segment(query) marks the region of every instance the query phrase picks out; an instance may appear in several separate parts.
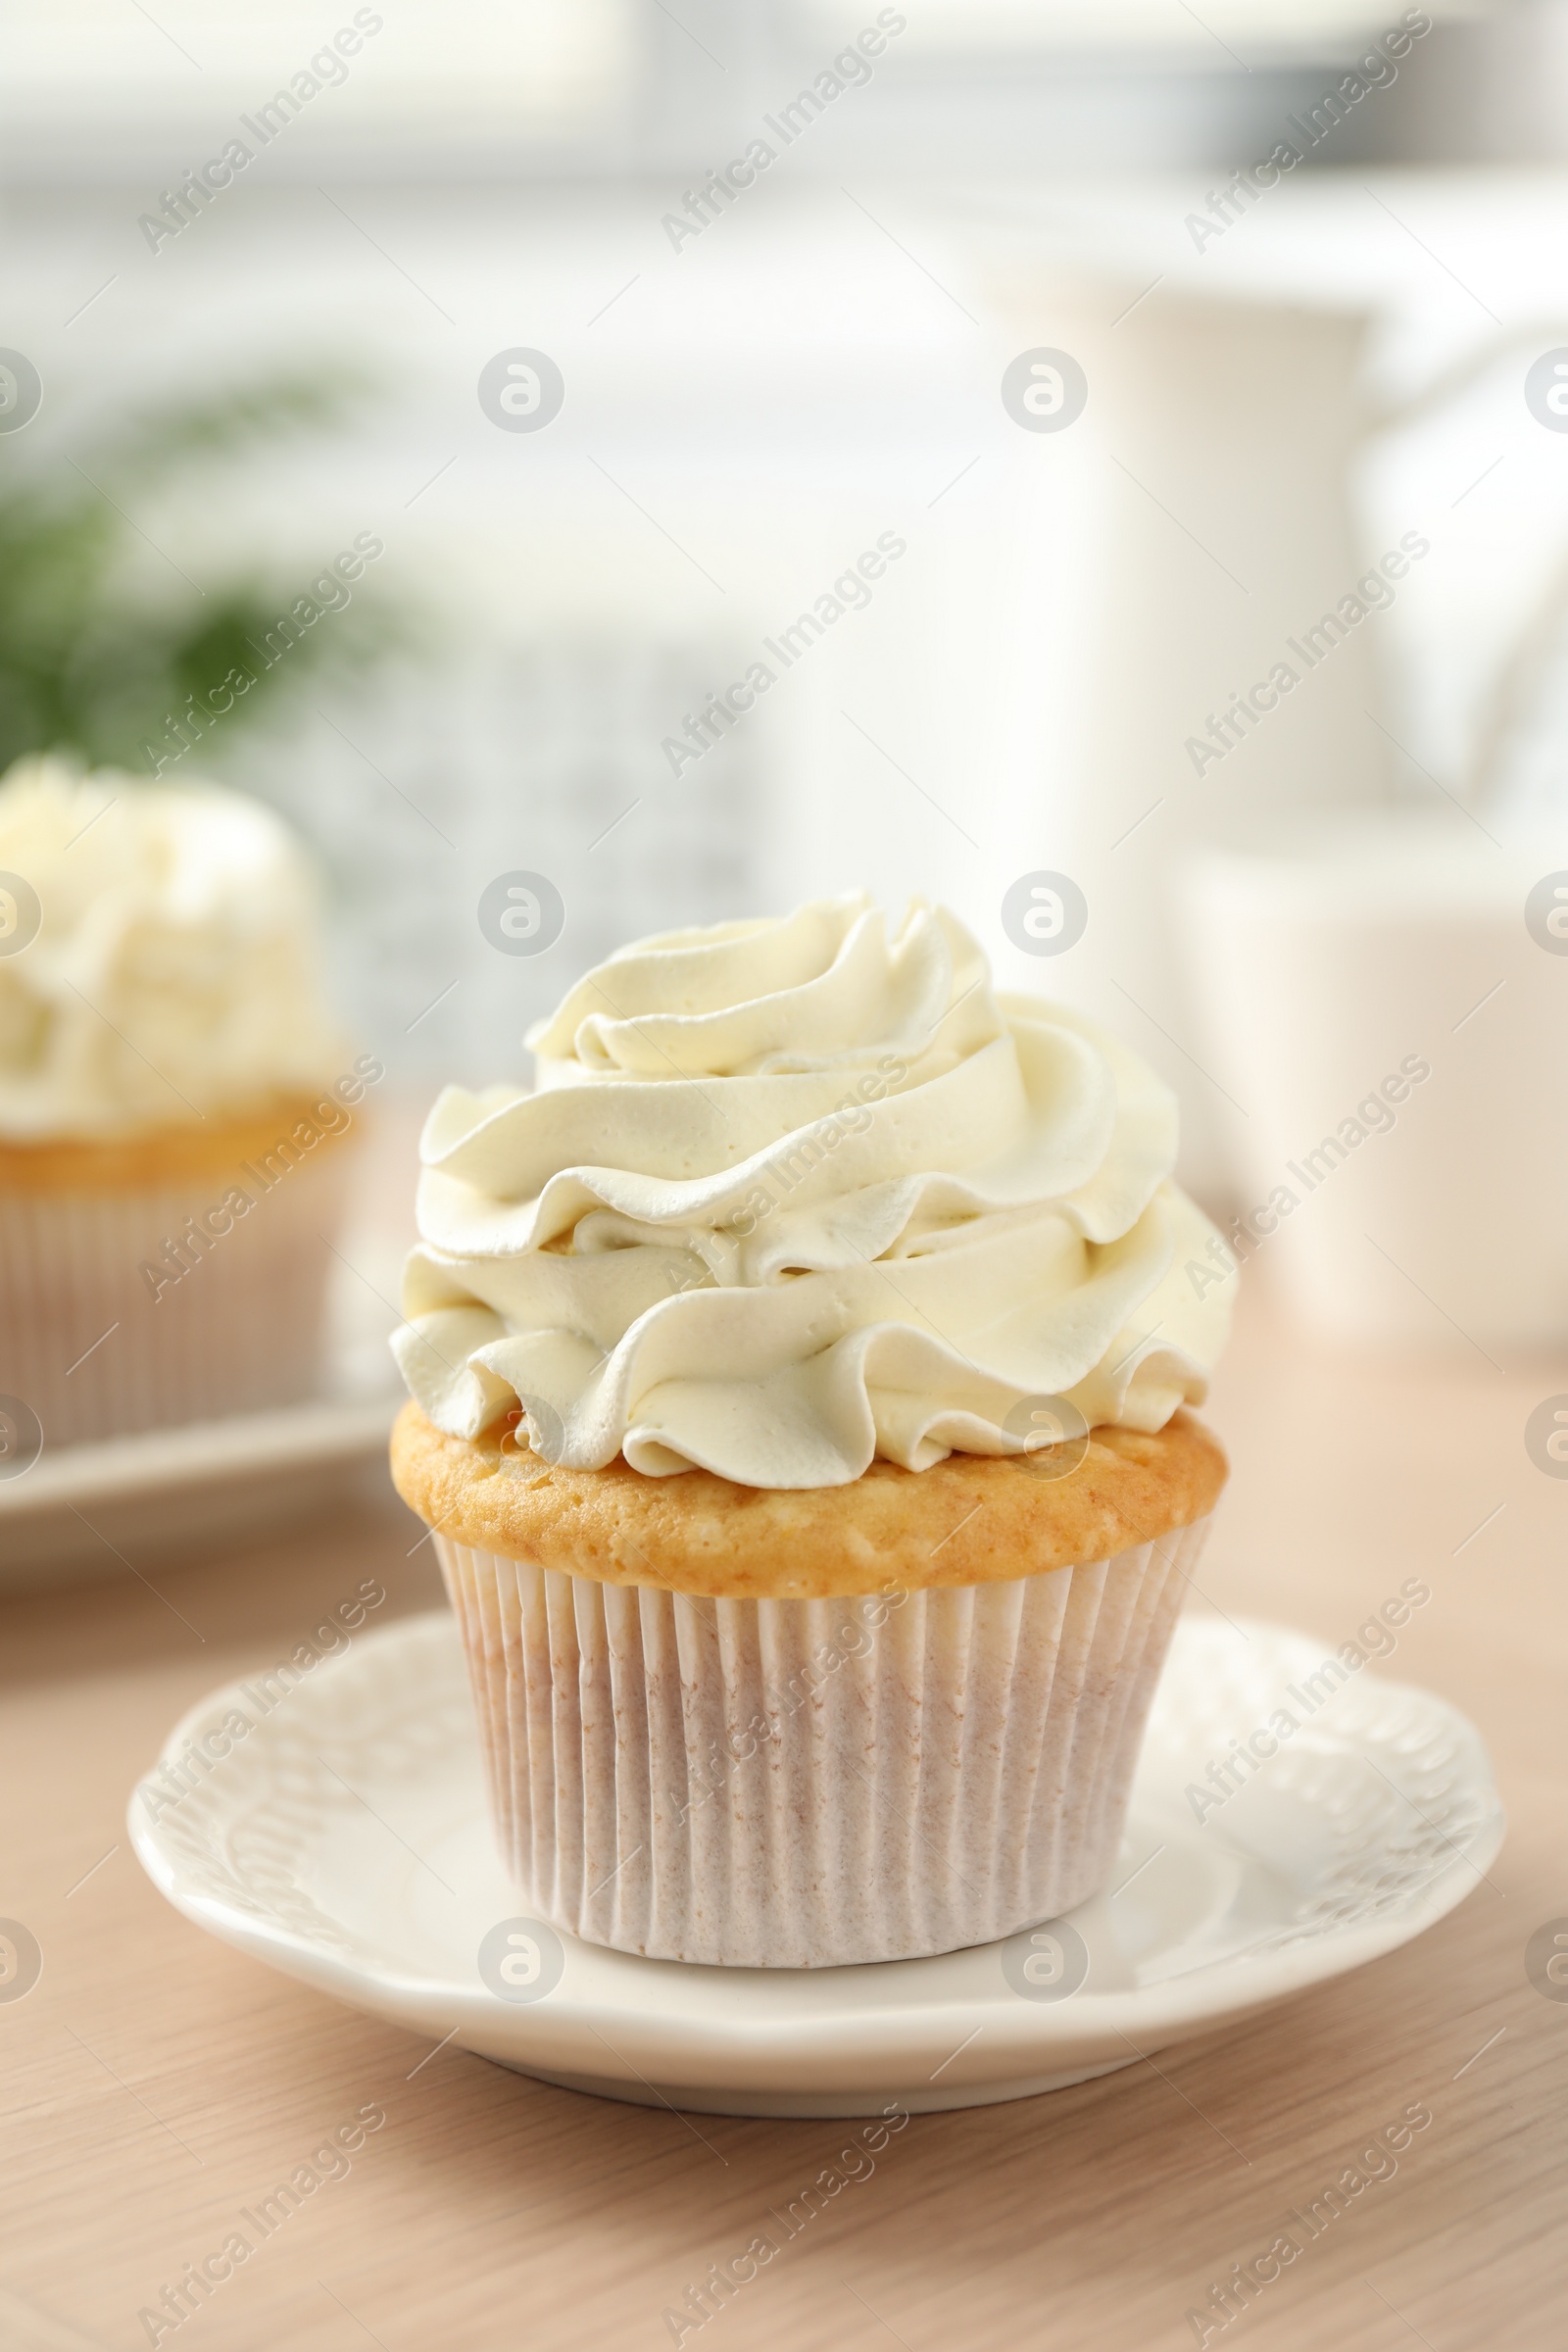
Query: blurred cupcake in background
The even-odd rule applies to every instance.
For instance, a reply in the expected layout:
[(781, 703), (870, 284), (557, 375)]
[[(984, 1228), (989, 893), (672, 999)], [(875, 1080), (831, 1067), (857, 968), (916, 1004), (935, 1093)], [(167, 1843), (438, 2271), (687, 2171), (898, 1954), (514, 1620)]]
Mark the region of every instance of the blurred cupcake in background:
[(0, 1393), (17, 1447), (69, 1444), (299, 1401), (319, 1387), (327, 1276), (360, 1102), (383, 1071), (370, 1055), (351, 1056), (321, 984), (318, 886), (301, 848), (270, 809), (211, 783), (171, 786), (36, 758), (20, 761), (0, 783)]

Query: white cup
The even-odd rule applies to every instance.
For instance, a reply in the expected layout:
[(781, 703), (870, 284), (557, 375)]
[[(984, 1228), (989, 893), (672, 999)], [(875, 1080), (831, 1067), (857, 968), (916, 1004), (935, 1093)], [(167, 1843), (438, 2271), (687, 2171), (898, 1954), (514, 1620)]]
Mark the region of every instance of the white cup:
[[(1486, 1353), (1559, 1342), (1568, 1331), (1568, 836), (1541, 847), (1502, 846), (1457, 815), (1450, 827), (1418, 819), (1351, 819), (1264, 852), (1205, 851), (1190, 860), (1179, 881), (1180, 909), (1201, 1035), (1194, 1047), (1220, 1106), (1238, 1219), (1232, 1226), (1236, 1257), (1271, 1268), (1283, 1297), (1302, 1318), (1344, 1338), (1396, 1345), (1447, 1343)], [(1208, 1295), (1200, 1266), (1189, 1278)]]

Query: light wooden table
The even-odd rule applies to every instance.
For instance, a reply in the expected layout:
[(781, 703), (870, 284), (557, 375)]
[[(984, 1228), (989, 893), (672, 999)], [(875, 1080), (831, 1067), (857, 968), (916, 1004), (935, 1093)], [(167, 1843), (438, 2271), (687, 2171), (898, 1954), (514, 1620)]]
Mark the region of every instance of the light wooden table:
[[(1183, 2316), (1415, 2100), (1435, 2119), (1399, 2161), (1222, 2336), (1291, 2352), (1545, 2348), (1568, 2342), (1568, 2256), (1562, 2166), (1568, 2132), (1568, 2009), (1532, 1989), (1522, 1960), (1531, 1931), (1568, 1910), (1563, 1694), (1568, 1679), (1562, 1567), (1568, 1486), (1539, 1473), (1521, 1442), (1529, 1406), (1568, 1385), (1568, 1365), (1491, 1367), (1474, 1353), (1404, 1369), (1332, 1356), (1270, 1325), (1252, 1302), (1208, 1415), (1233, 1448), (1234, 1478), (1201, 1581), (1219, 1606), (1282, 1617), (1337, 1643), (1410, 1573), (1434, 1587), (1388, 1670), (1430, 1685), (1466, 1707), (1491, 1742), (1512, 1820), (1504, 1854), (1457, 1912), (1414, 1945), (1256, 2020), (1094, 2082), (1027, 2102), (912, 2120), (877, 2165), (701, 2333), (706, 2352), (766, 2347), (1172, 2347), (1197, 2341)], [(0, 1608), (5, 1832), (0, 1908), (37, 1936), (45, 1972), (26, 1998), (0, 2007), (7, 2153), (0, 2174), (0, 2349), (17, 2352), (145, 2345), (138, 2310), (222, 2239), (235, 2215), (367, 2102), (385, 2109), (385, 2128), (166, 2343), (185, 2351), (412, 2352), (669, 2344), (661, 2313), (835, 2158), (844, 2126), (679, 2117), (564, 2093), (449, 2048), (420, 2068), (426, 2045), (302, 1988), (202, 1936), (155, 1894), (124, 1844), (125, 1794), (175, 1715), (216, 1683), (272, 1661), (282, 1639), (370, 1572), (389, 1587), (388, 1615), (438, 1599), (429, 1551), (392, 1500), (350, 1507), (308, 1539), (179, 1570), (139, 1560), (166, 1599), (129, 1577)]]

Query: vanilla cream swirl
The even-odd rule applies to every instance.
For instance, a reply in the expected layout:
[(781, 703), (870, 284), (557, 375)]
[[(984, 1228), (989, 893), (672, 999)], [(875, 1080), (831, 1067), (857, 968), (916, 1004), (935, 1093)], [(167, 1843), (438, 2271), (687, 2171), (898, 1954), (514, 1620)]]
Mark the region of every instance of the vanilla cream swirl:
[(1184, 1401), (1200, 1401), (1226, 1328), (1225, 1285), (1196, 1284), (1185, 1270), (1214, 1230), (1170, 1180), (1178, 1134), (1174, 1097), (1130, 1052), (1074, 1012), (1032, 999), (994, 996), (986, 956), (952, 913), (915, 903), (891, 938), (882, 915), (860, 895), (808, 905), (788, 917), (665, 934), (632, 945), (589, 973), (526, 1039), (538, 1057), (537, 1091), (446, 1089), (432, 1109), (421, 1142), (417, 1246), (409, 1260), (397, 1355), (411, 1393), (439, 1429), (472, 1438), (519, 1403), (535, 1449), (575, 1468), (625, 1461), (654, 1477), (700, 1466), (757, 1488), (813, 1488), (852, 1482), (878, 1455), (919, 1472), (953, 1451), (1005, 1456), (1041, 1442), (1030, 1399), (1066, 1398), (1088, 1422), (1157, 1431)]
[(0, 1141), (66, 1138), (99, 1142), (149, 1128), (187, 1126), (320, 1088), (343, 1065), (344, 1042), (326, 1003), (319, 961), (318, 885), (302, 849), (271, 810), (239, 793), (193, 780), (174, 787), (106, 769), (87, 774), (60, 759), (19, 760), (0, 785)]

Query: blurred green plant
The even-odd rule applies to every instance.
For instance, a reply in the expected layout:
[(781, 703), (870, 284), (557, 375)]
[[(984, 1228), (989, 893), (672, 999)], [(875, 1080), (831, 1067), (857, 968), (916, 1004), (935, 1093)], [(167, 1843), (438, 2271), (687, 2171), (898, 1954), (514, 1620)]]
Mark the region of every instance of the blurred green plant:
[(157, 501), (185, 496), (258, 449), (291, 434), (320, 437), (344, 427), (361, 389), (347, 378), (282, 378), (155, 411), (71, 454), (49, 450), (17, 481), (0, 480), (0, 773), (22, 754), (57, 751), (144, 773), (201, 744), (216, 726), (223, 739), (277, 713), (304, 690), (368, 667), (407, 637), (391, 600), (360, 579), (314, 597), (305, 579), (270, 579), (257, 567), (203, 590), (166, 557), (167, 582), (150, 589), (149, 537), (131, 517)]

